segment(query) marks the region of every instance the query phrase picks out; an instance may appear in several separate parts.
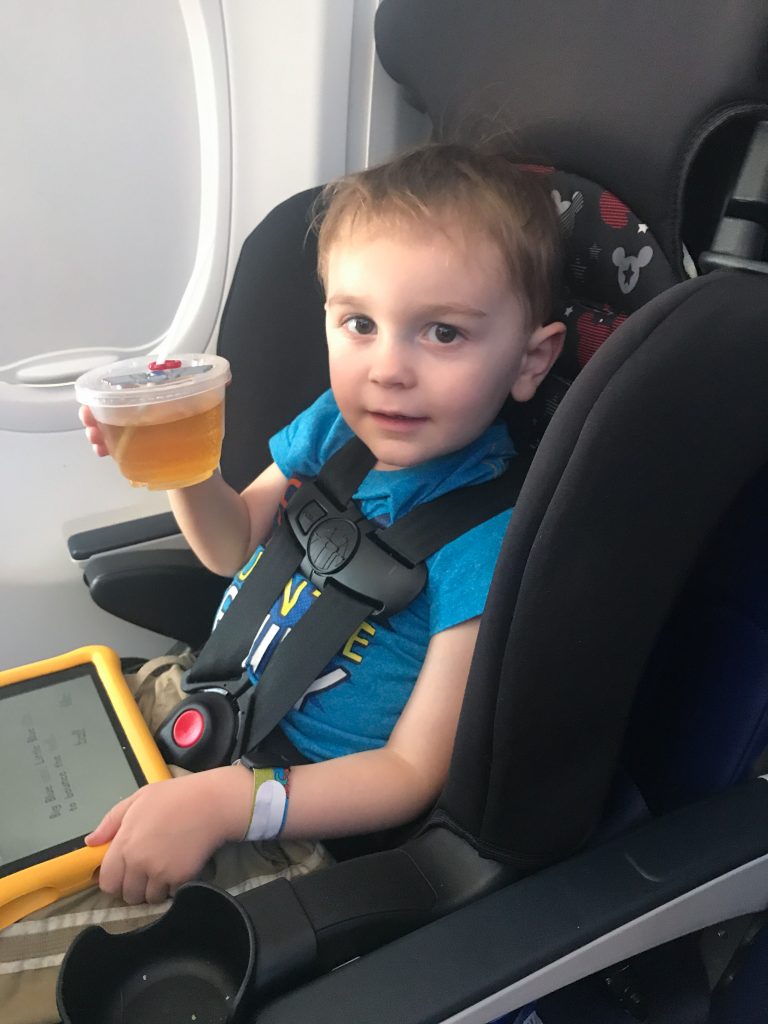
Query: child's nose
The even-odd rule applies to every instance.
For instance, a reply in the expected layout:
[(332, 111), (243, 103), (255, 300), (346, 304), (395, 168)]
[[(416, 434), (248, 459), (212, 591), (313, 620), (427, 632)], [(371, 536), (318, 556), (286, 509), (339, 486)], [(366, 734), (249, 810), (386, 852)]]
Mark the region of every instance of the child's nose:
[(383, 386), (411, 386), (414, 380), (414, 373), (410, 349), (408, 342), (393, 336), (389, 336), (380, 331), (375, 344), (372, 346), (369, 373), (370, 380)]

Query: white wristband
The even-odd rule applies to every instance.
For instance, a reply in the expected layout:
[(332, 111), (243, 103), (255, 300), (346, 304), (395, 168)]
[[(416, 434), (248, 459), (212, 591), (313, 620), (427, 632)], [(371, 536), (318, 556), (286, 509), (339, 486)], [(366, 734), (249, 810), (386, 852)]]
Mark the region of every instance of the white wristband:
[(288, 799), (287, 794), (288, 770), (280, 769), (253, 769), (254, 788), (251, 819), (243, 839), (245, 841), (257, 841), (275, 838), (280, 832), (286, 815)]
[(282, 826), (287, 802), (285, 787), (275, 779), (261, 783), (257, 790), (253, 808), (252, 818), (245, 837), (249, 841), (253, 841), (271, 839), (277, 836)]

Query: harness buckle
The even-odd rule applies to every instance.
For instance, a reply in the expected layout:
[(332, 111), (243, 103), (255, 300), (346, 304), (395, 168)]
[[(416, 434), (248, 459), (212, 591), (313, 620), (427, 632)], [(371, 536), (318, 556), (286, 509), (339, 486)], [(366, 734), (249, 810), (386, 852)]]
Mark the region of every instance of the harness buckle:
[(155, 733), (155, 741), (165, 761), (190, 771), (199, 771), (233, 762), (247, 747), (255, 690), (245, 672), (239, 678), (220, 682), (210, 681), (189, 682), (186, 674), (181, 687), (190, 695), (179, 703), (161, 723)]
[(331, 581), (372, 605), (374, 617), (387, 617), (406, 608), (421, 591), (426, 583), (427, 571), (423, 563), (411, 564), (378, 541), (379, 523), (365, 519), (353, 501), (341, 510), (313, 480), (302, 484), (285, 509), (285, 517), (297, 542), (305, 552), (299, 570), (319, 591)]

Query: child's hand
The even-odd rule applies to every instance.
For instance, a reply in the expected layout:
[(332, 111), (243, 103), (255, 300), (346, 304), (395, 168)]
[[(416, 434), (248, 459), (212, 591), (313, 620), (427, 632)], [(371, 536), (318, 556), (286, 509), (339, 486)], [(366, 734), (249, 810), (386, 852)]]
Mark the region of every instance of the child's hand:
[(96, 454), (101, 457), (107, 456), (109, 454), (104, 437), (98, 424), (90, 408), (86, 406), (80, 406), (79, 411), (79, 417), (86, 429), (85, 431), (87, 439)]
[(121, 897), (128, 904), (161, 902), (173, 894), (179, 885), (197, 876), (212, 853), (227, 840), (240, 838), (245, 830), (251, 782), (249, 773), (239, 767), (208, 771), (150, 784), (114, 806), (85, 841), (90, 847), (112, 841), (100, 868), (99, 886), (106, 893)]

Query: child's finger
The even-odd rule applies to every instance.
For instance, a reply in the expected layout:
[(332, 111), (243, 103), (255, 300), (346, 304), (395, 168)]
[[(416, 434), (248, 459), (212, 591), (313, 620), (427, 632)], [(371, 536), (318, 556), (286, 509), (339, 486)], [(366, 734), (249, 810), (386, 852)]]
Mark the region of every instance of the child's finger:
[(98, 428), (86, 428), (86, 436), (95, 453), (100, 456), (104, 456), (108, 454), (108, 450), (105, 441)]
[(124, 902), (130, 905), (140, 904), (146, 902), (151, 902), (148, 898), (149, 879), (146, 873), (136, 868), (132, 868), (125, 866), (122, 881), (122, 892), (110, 890), (111, 894), (121, 895)]
[(78, 414), (81, 422), (85, 428), (86, 438), (91, 445), (94, 451), (98, 456), (103, 457), (109, 454), (108, 449), (101, 428), (89, 407), (85, 406), (80, 406)]
[(97, 846), (111, 841), (116, 834), (128, 809), (138, 794), (138, 792), (118, 803), (105, 814), (101, 821), (91, 833), (84, 838), (87, 846)]
[(114, 847), (110, 847), (100, 867), (98, 880), (101, 891), (109, 895), (118, 897), (122, 895), (126, 870), (125, 863), (118, 849)]
[(160, 879), (150, 877), (147, 882), (145, 893), (145, 901), (150, 904), (155, 904), (163, 902), (169, 898), (170, 894), (170, 888), (168, 884)]
[(81, 405), (78, 411), (79, 418), (82, 424), (87, 427), (93, 427), (97, 426), (97, 421), (90, 407)]

